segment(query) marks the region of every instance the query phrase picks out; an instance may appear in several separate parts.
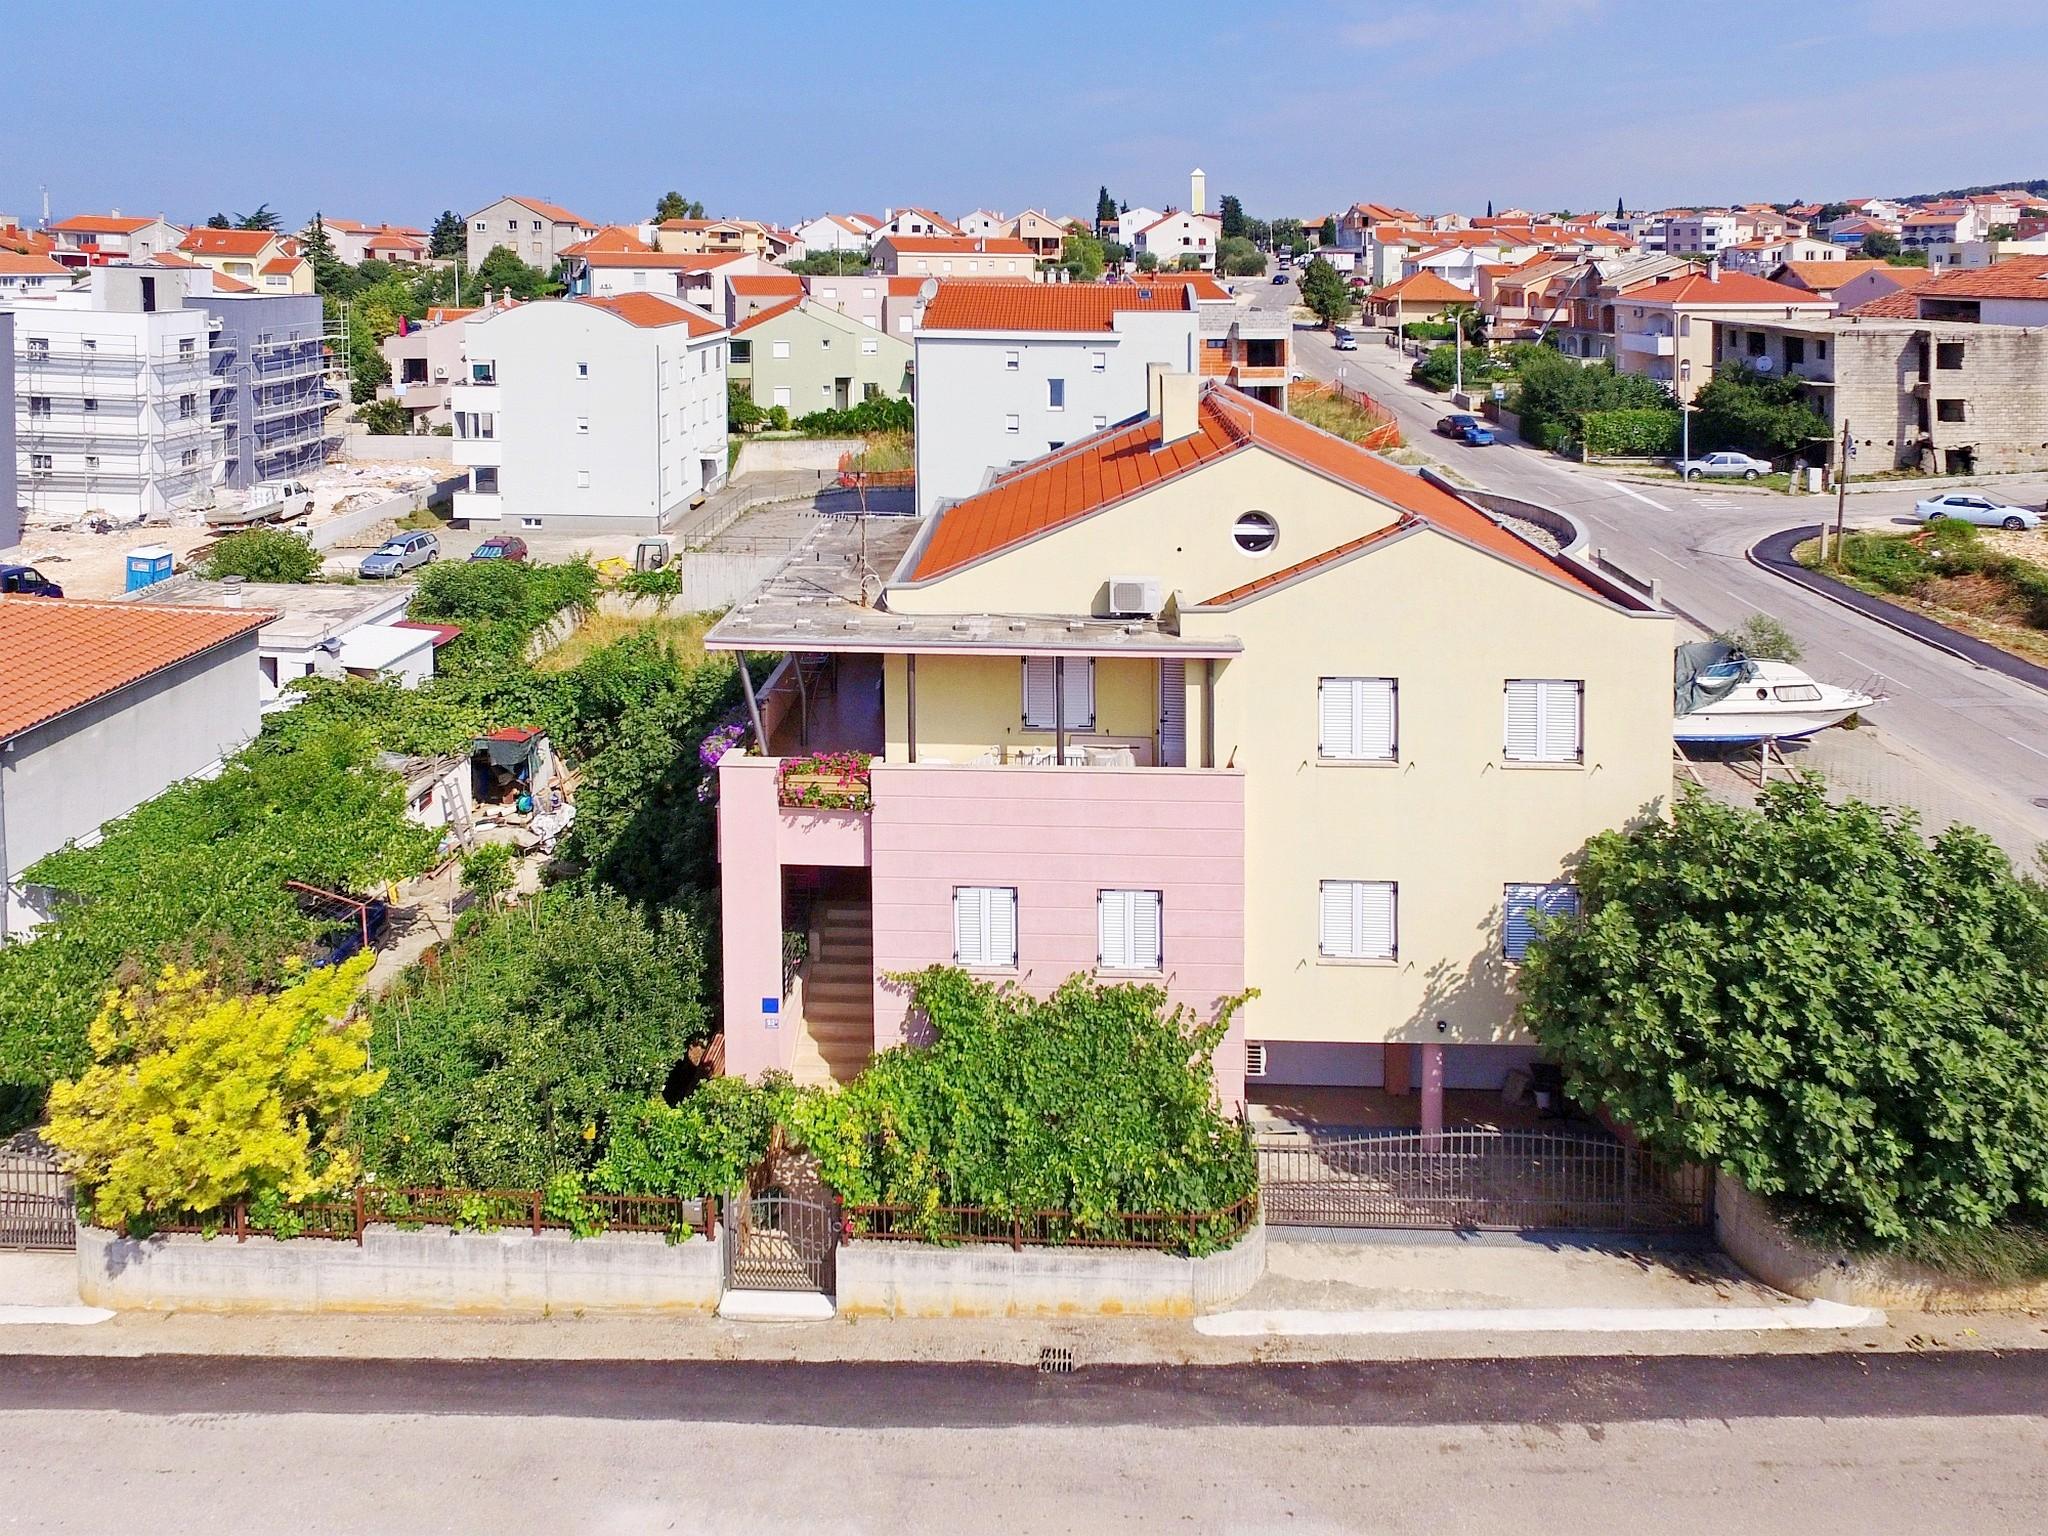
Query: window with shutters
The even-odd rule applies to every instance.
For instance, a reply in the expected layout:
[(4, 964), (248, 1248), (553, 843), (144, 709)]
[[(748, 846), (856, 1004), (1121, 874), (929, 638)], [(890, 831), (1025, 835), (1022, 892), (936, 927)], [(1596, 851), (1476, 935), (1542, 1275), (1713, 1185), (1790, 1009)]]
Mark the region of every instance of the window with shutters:
[(1504, 889), (1503, 951), (1505, 958), (1515, 961), (1523, 959), (1530, 944), (1536, 936), (1535, 917), (1576, 914), (1579, 903), (1577, 887), (1567, 882), (1546, 883), (1508, 883)]
[(1571, 764), (1582, 762), (1582, 713), (1584, 684), (1579, 680), (1510, 680), (1505, 684), (1504, 757), (1511, 762)]
[(956, 887), (954, 893), (955, 963), (973, 969), (1013, 969), (1017, 963), (1017, 890), (1009, 887)]
[(1159, 891), (1129, 890), (1102, 890), (1098, 895), (1099, 968), (1106, 970), (1154, 972), (1162, 968), (1161, 914), (1163, 897)]
[[(1054, 658), (1024, 658), (1022, 669), (1023, 721), (1027, 729), (1054, 730), (1061, 723), (1057, 720), (1056, 683), (1057, 670)], [(1093, 729), (1095, 722), (1093, 658), (1067, 658), (1065, 662), (1065, 728), (1070, 731)]]
[(1318, 682), (1319, 756), (1328, 761), (1393, 762), (1397, 754), (1397, 681), (1391, 678), (1325, 677)]
[(1396, 911), (1398, 889), (1394, 882), (1344, 880), (1324, 880), (1320, 887), (1320, 953), (1324, 958), (1354, 960), (1394, 960), (1397, 955)]

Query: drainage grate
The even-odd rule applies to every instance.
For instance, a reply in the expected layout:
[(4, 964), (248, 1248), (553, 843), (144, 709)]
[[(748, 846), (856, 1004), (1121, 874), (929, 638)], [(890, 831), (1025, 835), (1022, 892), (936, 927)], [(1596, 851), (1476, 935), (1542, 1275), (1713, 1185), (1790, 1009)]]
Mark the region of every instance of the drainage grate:
[(1071, 1374), (1075, 1368), (1072, 1348), (1056, 1346), (1043, 1346), (1039, 1354), (1038, 1370), (1042, 1374)]

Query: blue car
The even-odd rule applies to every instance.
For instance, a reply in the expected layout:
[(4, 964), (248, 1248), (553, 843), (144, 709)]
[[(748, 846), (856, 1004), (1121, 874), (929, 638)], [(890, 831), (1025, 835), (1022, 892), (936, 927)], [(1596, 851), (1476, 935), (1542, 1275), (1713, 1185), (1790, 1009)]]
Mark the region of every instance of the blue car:
[(1462, 428), (1459, 435), (1461, 440), (1469, 446), (1487, 446), (1495, 443), (1495, 436), (1489, 427), (1475, 422)]

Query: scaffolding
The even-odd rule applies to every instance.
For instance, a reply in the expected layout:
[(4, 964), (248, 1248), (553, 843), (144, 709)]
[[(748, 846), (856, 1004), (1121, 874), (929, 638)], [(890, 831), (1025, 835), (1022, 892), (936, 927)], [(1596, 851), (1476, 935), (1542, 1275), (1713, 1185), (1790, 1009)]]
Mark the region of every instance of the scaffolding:
[(138, 350), (128, 337), (67, 335), (59, 337), (18, 337), (16, 347), (17, 450), (27, 461), (19, 490), (32, 519), (48, 522), (73, 514), (142, 517), (183, 507), (212, 482), (217, 457), (206, 403), (207, 361), (195, 338), (176, 338), (172, 345)]
[(346, 376), (348, 322), (345, 314), (339, 319), (258, 332), (244, 339), (216, 323), (209, 371), (213, 393), (209, 416), (222, 430), (222, 479), (232, 485), (308, 474), (326, 462), (342, 440), (341, 410), (347, 395), (335, 385)]

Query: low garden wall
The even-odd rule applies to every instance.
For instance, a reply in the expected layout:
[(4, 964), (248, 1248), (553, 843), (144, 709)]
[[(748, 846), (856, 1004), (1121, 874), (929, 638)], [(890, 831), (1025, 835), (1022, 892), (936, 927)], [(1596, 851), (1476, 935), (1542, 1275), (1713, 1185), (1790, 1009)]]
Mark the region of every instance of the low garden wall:
[(900, 1241), (855, 1240), (839, 1248), (836, 1258), (838, 1312), (850, 1317), (1027, 1317), (1091, 1315), (1191, 1316), (1224, 1307), (1246, 1294), (1265, 1272), (1266, 1232), (1262, 1221), (1253, 1223), (1236, 1244), (1223, 1252), (1190, 1259), (1153, 1251), (1074, 1247), (1028, 1247), (1018, 1250), (992, 1243), (948, 1247)]
[(131, 1239), (103, 1229), (81, 1226), (77, 1243), (80, 1298), (88, 1304), (114, 1309), (237, 1312), (386, 1312), (525, 1313), (551, 1310), (712, 1313), (720, 1300), (722, 1269), (719, 1243), (699, 1235), (672, 1244), (661, 1234), (616, 1233), (580, 1240), (564, 1232), (411, 1230), (374, 1226), (354, 1240), (165, 1236)]
[(1818, 1245), (1790, 1231), (1773, 1216), (1764, 1202), (1726, 1174), (1716, 1174), (1714, 1197), (1715, 1240), (1750, 1275), (1790, 1295), (1870, 1307), (1942, 1312), (2048, 1309), (2048, 1279), (2008, 1284), (1969, 1281), (1912, 1261), (1859, 1255)]
[(732, 479), (736, 481), (753, 474), (795, 471), (836, 471), (842, 454), (860, 449), (864, 444), (862, 438), (814, 438), (800, 437), (778, 438), (749, 437), (742, 441), (733, 469)]

